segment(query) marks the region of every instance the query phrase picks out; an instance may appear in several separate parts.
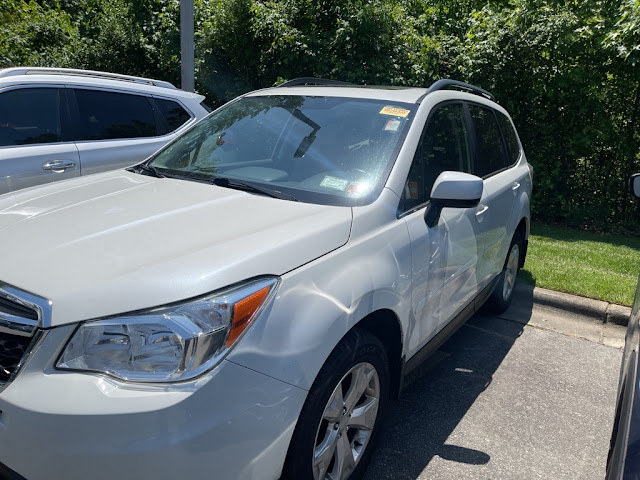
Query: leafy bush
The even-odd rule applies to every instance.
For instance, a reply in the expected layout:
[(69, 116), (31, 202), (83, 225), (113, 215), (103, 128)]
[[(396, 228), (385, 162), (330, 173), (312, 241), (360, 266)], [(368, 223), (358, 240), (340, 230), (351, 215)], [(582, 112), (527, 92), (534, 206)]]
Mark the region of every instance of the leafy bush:
[[(624, 192), (627, 175), (640, 169), (640, 5), (636, 0), (623, 0), (619, 3), (602, 0), (458, 0), (195, 0), (196, 36), (196, 86), (214, 107), (248, 90), (269, 86), (297, 76), (322, 76), (358, 83), (427, 86), (438, 78), (452, 77), (488, 88), (512, 114), (531, 163), (536, 167), (533, 213), (538, 219), (591, 228), (640, 232), (639, 209)], [(0, 66), (23, 64), (82, 67), (155, 77), (178, 83), (180, 77), (179, 0), (60, 0), (56, 2), (5, 0), (0, 7)]]

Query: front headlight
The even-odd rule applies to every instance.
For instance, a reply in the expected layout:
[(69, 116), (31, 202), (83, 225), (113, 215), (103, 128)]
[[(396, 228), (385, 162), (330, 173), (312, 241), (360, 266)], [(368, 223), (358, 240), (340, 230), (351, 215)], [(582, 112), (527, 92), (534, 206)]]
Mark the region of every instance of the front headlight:
[(139, 382), (172, 382), (190, 379), (212, 368), (230, 349), (270, 300), (278, 282), (277, 278), (269, 277), (255, 280), (186, 302), (142, 312), (82, 323), (67, 344), (56, 364), (57, 369), (98, 372), (124, 380)]

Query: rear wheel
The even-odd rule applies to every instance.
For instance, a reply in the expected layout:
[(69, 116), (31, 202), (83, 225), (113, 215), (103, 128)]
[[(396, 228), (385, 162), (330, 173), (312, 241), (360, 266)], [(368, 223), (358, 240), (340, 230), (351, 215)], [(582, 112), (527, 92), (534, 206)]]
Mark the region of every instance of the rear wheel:
[(388, 394), (389, 378), (389, 366), (384, 348), (378, 339), (366, 331), (355, 329), (348, 334), (334, 350), (319, 373), (310, 391), (298, 421), (290, 446), (282, 478), (294, 480), (355, 480), (362, 476), (369, 460)]
[(503, 313), (509, 306), (512, 299), (516, 281), (520, 266), (520, 258), (522, 250), (522, 236), (516, 235), (512, 240), (510, 245), (503, 269), (499, 276), (497, 285), (485, 305), (486, 310), (492, 313)]

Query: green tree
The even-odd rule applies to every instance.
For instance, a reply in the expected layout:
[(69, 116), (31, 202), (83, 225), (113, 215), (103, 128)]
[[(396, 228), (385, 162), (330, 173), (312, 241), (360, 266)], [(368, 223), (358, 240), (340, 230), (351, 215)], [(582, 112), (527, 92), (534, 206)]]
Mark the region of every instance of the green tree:
[[(475, 83), (492, 91), (514, 118), (529, 159), (536, 169), (532, 212), (539, 219), (595, 228), (639, 231), (638, 208), (624, 192), (627, 175), (640, 169), (640, 3), (636, 0), (624, 0), (620, 3), (598, 0), (418, 0), (195, 0), (196, 35), (196, 88), (207, 96), (210, 104), (217, 105), (247, 91), (301, 76), (320, 76), (358, 83), (427, 86), (438, 78), (451, 77)], [(0, 6), (0, 66), (31, 65), (80, 67), (155, 77), (178, 84), (180, 77), (179, 0), (59, 0), (52, 2), (5, 0)]]
[(4, 0), (0, 5), (0, 66), (11, 66), (24, 65), (47, 66), (51, 65), (66, 66), (76, 65), (76, 53), (80, 48), (79, 35), (77, 29), (66, 12), (53, 8), (49, 8), (34, 1), (10, 0)]

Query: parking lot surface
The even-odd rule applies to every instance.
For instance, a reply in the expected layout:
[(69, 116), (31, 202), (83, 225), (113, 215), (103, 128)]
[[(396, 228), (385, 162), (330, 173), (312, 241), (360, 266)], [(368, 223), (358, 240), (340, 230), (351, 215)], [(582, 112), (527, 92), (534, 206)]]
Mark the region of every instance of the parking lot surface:
[(537, 307), (521, 295), (503, 317), (477, 316), (470, 320), (422, 366), (411, 377), (400, 399), (392, 404), (375, 454), (365, 476), (365, 480), (486, 479), (603, 479), (609, 442), (613, 419), (624, 332), (621, 326), (608, 331), (606, 326), (582, 321), (570, 312), (559, 312)]

